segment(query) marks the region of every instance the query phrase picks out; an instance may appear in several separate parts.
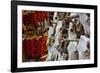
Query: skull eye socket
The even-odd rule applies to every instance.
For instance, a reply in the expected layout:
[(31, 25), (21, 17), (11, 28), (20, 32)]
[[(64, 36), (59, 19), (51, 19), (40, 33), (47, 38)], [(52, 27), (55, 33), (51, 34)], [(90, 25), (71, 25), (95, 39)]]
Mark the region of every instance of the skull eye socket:
[(77, 49), (75, 52), (74, 50), (74, 53), (78, 53)]
[(89, 50), (86, 50), (84, 53), (85, 56), (89, 56)]
[(90, 48), (90, 43), (88, 41), (87, 46), (87, 48)]
[(71, 32), (73, 32), (73, 29), (70, 29)]
[(57, 19), (57, 17), (54, 18)]

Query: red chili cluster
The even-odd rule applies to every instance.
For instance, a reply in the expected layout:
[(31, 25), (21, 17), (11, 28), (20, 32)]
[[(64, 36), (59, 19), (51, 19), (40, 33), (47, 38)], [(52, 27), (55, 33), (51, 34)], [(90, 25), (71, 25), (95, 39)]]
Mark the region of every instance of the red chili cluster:
[[(36, 60), (41, 60), (39, 61), (45, 60), (40, 58), (48, 53), (47, 49), (46, 44), (47, 39), (43, 36), (42, 35), (39, 39), (38, 37), (40, 36), (38, 36), (32, 39), (24, 39), (22, 43), (23, 43), (23, 53), (26, 59), (31, 60), (31, 59)], [(36, 11), (34, 12), (30, 12), (26, 14), (23, 14), (22, 19), (23, 24), (26, 26), (32, 25), (34, 28), (38, 28), (38, 26), (37, 22), (41, 22), (39, 23), (43, 22), (45, 22), (43, 21), (48, 19), (48, 13), (43, 11)], [(29, 30), (25, 31), (28, 32), (29, 32)]]
[(42, 22), (46, 19), (47, 21), (48, 17), (48, 13), (43, 11), (33, 11), (35, 12), (31, 12), (26, 14), (22, 16), (23, 24), (25, 25), (29, 25), (30, 24), (34, 26), (36, 29), (38, 26), (37, 22), (38, 24), (38, 22)]
[(29, 38), (29, 40), (25, 39), (23, 42), (23, 52), (25, 56), (25, 58), (29, 59), (30, 61), (30, 59), (37, 60), (43, 60), (41, 59), (40, 58), (48, 53), (46, 45), (46, 41), (45, 38), (42, 37), (38, 39), (35, 38), (30, 40)]

